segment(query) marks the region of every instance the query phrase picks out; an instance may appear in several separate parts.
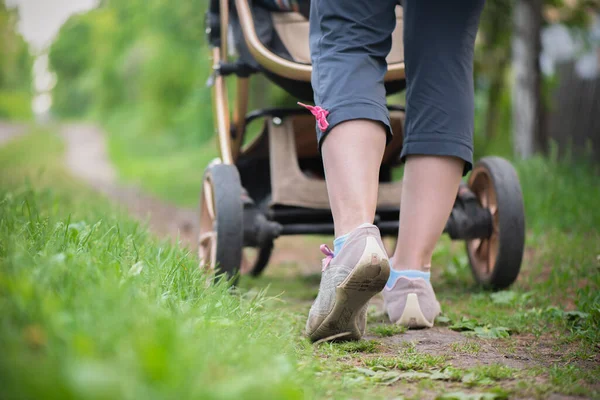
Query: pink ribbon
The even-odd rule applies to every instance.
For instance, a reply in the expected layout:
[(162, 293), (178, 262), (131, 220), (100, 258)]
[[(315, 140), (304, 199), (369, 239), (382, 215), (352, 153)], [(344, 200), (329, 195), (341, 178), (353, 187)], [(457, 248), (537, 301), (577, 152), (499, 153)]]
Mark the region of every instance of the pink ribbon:
[(320, 247), (321, 252), (326, 256), (322, 261), (322, 270), (323, 272), (327, 268), (334, 256), (334, 253), (327, 245), (323, 244)]
[(326, 131), (329, 125), (326, 119), (329, 113), (330, 112), (318, 106), (312, 106), (308, 105), (298, 102), (297, 104), (304, 107), (310, 111), (315, 117), (319, 128), (322, 132)]

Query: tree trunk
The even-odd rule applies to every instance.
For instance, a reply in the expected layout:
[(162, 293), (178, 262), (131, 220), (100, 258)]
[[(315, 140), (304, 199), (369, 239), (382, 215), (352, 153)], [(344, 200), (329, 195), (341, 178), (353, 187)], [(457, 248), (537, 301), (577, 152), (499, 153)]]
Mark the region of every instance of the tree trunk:
[(543, 140), (541, 127), (542, 115), (542, 106), (540, 86), (541, 80), (539, 61), (539, 55), (541, 51), (541, 40), (540, 35), (542, 20), (542, 0), (517, 0), (513, 13), (514, 29), (512, 45), (513, 51), (513, 70), (514, 78), (512, 96), (513, 118), (513, 133), (514, 151), (517, 156), (523, 158), (529, 158), (534, 152), (543, 148)]

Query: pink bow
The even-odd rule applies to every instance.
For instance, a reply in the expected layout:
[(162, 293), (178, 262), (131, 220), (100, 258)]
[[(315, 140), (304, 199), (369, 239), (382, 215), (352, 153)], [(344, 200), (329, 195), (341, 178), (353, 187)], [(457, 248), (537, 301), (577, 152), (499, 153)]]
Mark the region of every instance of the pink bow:
[(322, 270), (323, 272), (327, 268), (334, 256), (334, 253), (327, 245), (323, 244), (320, 247), (321, 252), (326, 256), (322, 261)]
[(326, 118), (330, 112), (318, 106), (312, 106), (308, 105), (298, 102), (297, 104), (304, 107), (310, 111), (315, 117), (319, 128), (323, 132), (325, 132), (329, 125)]

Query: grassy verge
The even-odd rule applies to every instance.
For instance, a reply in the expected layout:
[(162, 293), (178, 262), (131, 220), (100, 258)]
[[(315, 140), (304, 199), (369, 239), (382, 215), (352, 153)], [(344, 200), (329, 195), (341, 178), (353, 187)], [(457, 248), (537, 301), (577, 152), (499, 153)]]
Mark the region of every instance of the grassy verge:
[(108, 143), (111, 160), (117, 168), (120, 178), (164, 199), (181, 206), (197, 206), (204, 168), (218, 155), (217, 146), (214, 139), (204, 142), (195, 142), (187, 143), (181, 138), (171, 134), (159, 135), (152, 137), (139, 133), (144, 132), (138, 125), (143, 121), (117, 116), (106, 125), (109, 133)]
[[(142, 108), (123, 109), (115, 113), (107, 120), (102, 120), (109, 134), (108, 139), (110, 158), (117, 168), (121, 179), (142, 188), (146, 191), (180, 206), (197, 207), (203, 172), (209, 162), (219, 155), (215, 129), (212, 123), (210, 100), (205, 98), (209, 92), (201, 89), (196, 95), (201, 97), (198, 103), (206, 105), (198, 110), (196, 102), (186, 109), (190, 117), (194, 116), (192, 123), (184, 124), (177, 129), (167, 128), (160, 129), (148, 122), (156, 119), (155, 111)], [(250, 109), (260, 108), (266, 100), (273, 107), (297, 107), (296, 102), (281, 89), (269, 85), (263, 77), (251, 80), (251, 93), (258, 94), (249, 96)], [(245, 144), (258, 135), (262, 128), (262, 121), (258, 120), (248, 126), (245, 136)], [(234, 92), (233, 81), (229, 81), (230, 94)], [(156, 125), (161, 126), (159, 117)]]
[(4, 91), (0, 90), (0, 118), (15, 121), (31, 121), (33, 118), (32, 103), (31, 105), (32, 98), (31, 93), (24, 91)]
[(99, 399), (130, 398), (299, 398), (318, 396), (323, 390), (309, 379), (315, 369), (310, 358), (301, 359), (310, 350), (298, 336), (294, 320), (264, 309), (270, 299), (260, 292), (231, 295), (224, 285), (204, 287), (194, 258), (177, 248), (155, 241), (145, 230), (89, 191), (70, 180), (61, 165), (62, 144), (55, 136), (41, 132), (0, 148), (0, 316), (0, 385), (3, 398), (76, 398)]

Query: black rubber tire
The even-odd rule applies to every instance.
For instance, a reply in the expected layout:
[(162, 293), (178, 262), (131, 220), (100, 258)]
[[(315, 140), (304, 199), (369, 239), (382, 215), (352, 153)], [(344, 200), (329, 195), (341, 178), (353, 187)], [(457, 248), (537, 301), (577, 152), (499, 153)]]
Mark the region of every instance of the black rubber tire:
[[(498, 290), (507, 288), (516, 280), (520, 271), (524, 251), (525, 237), (525, 214), (521, 186), (515, 169), (506, 159), (493, 156), (483, 158), (475, 164), (474, 169), (482, 168), (487, 172), (494, 190), (496, 198), (497, 214), (495, 218), (498, 249), (495, 260), (494, 267), (488, 276), (484, 276), (475, 268), (471, 252), (467, 245), (467, 252), (470, 264), (475, 280), (486, 289)], [(469, 182), (470, 188), (472, 183), (470, 177)]]
[[(274, 249), (274, 242), (272, 241), (257, 249), (258, 253), (255, 261), (253, 265), (250, 270), (249, 274), (254, 277), (259, 277), (264, 271), (269, 263), (269, 261)], [(257, 206), (262, 213), (266, 215), (269, 211), (270, 208), (271, 196), (269, 195), (264, 198), (258, 202)]]
[(260, 276), (263, 272), (268, 264), (274, 247), (272, 242), (270, 245), (264, 246), (258, 249), (258, 254), (253, 266), (250, 271), (250, 276), (256, 277)]
[[(213, 230), (217, 233), (216, 258), (216, 274), (225, 274), (227, 279), (233, 279), (232, 283), (237, 284), (242, 256), (243, 242), (243, 215), (242, 186), (237, 168), (233, 165), (221, 164), (215, 164), (208, 167), (205, 173), (204, 179), (210, 178), (212, 186), (215, 208), (215, 220), (213, 224)], [(204, 192), (199, 200), (204, 202)]]

